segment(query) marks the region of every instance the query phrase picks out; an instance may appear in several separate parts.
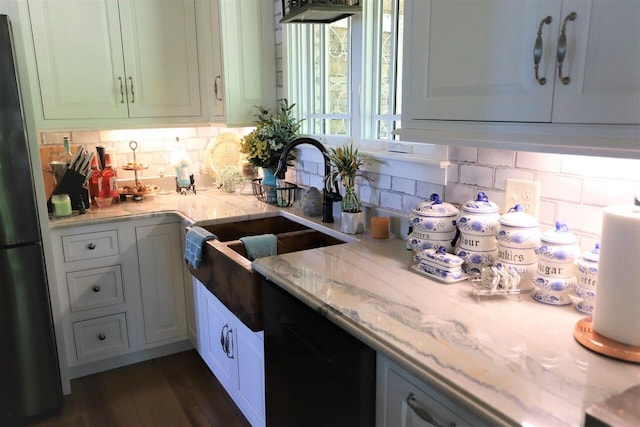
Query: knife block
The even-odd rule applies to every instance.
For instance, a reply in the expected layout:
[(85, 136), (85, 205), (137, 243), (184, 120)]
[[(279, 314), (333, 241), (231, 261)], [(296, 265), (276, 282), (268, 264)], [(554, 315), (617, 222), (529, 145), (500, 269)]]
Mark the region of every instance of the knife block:
[[(90, 202), (88, 189), (84, 185), (87, 176), (81, 174), (74, 170), (68, 169), (63, 176), (60, 182), (55, 187), (51, 195), (51, 196), (59, 194), (68, 194), (70, 198), (72, 210), (78, 210), (80, 205), (81, 199), (84, 203), (85, 209), (89, 209)], [(48, 212), (53, 213), (53, 205), (50, 197), (47, 202)]]

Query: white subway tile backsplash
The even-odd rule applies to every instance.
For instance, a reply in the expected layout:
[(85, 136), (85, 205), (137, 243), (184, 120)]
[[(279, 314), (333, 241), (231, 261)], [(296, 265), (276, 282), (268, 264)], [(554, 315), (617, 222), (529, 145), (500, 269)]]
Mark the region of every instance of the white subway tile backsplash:
[(541, 197), (577, 203), (580, 201), (580, 196), (582, 189), (582, 180), (576, 177), (569, 177), (556, 174), (540, 173), (538, 176), (538, 180), (541, 184)]
[(411, 213), (412, 209), (417, 205), (425, 200), (425, 198), (423, 198), (416, 196), (404, 195), (402, 199), (402, 209), (400, 209), (404, 212)]
[(478, 149), (478, 164), (487, 165), (501, 166), (508, 167), (515, 167), (515, 162), (516, 154), (514, 151), (508, 150), (482, 149)]
[(424, 200), (428, 199), (432, 193), (437, 193), (442, 199), (444, 196), (444, 186), (437, 184), (433, 184), (428, 182), (418, 181), (416, 191), (416, 196)]
[(581, 232), (595, 234), (599, 235), (601, 231), (603, 208), (565, 203), (559, 202), (557, 209), (557, 218), (555, 219), (564, 223), (574, 232)]
[(545, 224), (550, 228), (554, 224), (556, 219), (556, 215), (557, 203), (552, 201), (544, 200), (540, 200), (540, 207), (538, 215), (538, 220), (541, 225)]
[(475, 198), (476, 196), (474, 187), (458, 184), (448, 184), (445, 188), (445, 196), (444, 200), (450, 203), (457, 204), (461, 205), (466, 202)]
[(376, 173), (369, 172), (368, 175), (373, 181), (369, 184), (378, 188), (387, 190), (391, 189), (392, 184), (390, 175), (384, 175)]
[(506, 182), (507, 178), (527, 180), (535, 180), (535, 174), (533, 171), (510, 168), (497, 168), (495, 172), (495, 188), (499, 190), (506, 190)]
[(472, 185), (485, 188), (493, 188), (493, 176), (494, 168), (483, 166), (465, 164), (461, 164), (460, 167), (460, 183), (463, 184)]
[(594, 179), (590, 178), (584, 180), (582, 199), (583, 204), (605, 207), (610, 205), (627, 204), (632, 203), (634, 196), (640, 193), (640, 184), (629, 181), (623, 181), (607, 179)]
[(477, 162), (478, 158), (478, 148), (462, 147), (457, 147), (453, 146), (455, 147), (450, 147), (450, 158), (452, 161), (463, 162)]
[(416, 181), (411, 179), (402, 178), (396, 177), (391, 177), (391, 189), (394, 191), (412, 195), (416, 195)]
[(516, 156), (516, 168), (521, 169), (527, 169), (550, 172), (560, 172), (561, 168), (561, 162), (562, 156), (557, 154), (538, 153), (528, 152), (518, 152)]
[(456, 163), (450, 163), (450, 164), (447, 169), (447, 183), (458, 183), (459, 181), (459, 165)]
[(396, 210), (402, 210), (402, 197), (400, 194), (386, 191), (380, 191), (380, 206), (384, 208)]

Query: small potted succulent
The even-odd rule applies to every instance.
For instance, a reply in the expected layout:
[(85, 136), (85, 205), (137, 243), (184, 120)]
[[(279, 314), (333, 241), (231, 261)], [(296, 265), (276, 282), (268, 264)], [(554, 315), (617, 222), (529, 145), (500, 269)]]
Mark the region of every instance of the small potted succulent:
[(361, 168), (374, 162), (380, 162), (382, 161), (359, 154), (359, 148), (354, 146), (352, 140), (342, 146), (338, 147), (329, 147), (326, 155), (332, 170), (324, 179), (324, 186), (330, 186), (334, 181), (339, 181), (344, 189), (344, 193), (341, 204), (342, 211), (341, 218), (341, 231), (346, 233), (355, 234), (362, 233), (364, 226), (364, 218), (361, 201), (355, 187), (356, 183), (356, 178), (359, 177), (368, 181), (372, 181), (372, 178), (362, 173)]

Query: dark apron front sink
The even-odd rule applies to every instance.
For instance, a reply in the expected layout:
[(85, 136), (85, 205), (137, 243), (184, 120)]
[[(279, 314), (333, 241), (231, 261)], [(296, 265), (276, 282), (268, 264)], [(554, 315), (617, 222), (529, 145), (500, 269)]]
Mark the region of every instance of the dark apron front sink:
[(344, 241), (332, 236), (282, 217), (271, 217), (253, 220), (202, 227), (217, 235), (220, 240), (212, 240), (206, 243), (203, 253), (202, 260), (198, 269), (189, 268), (192, 274), (250, 329), (254, 331), (263, 331), (262, 298), (263, 277), (252, 269), (250, 260), (246, 258), (246, 251), (240, 237), (270, 233), (277, 236), (277, 255), (345, 243)]

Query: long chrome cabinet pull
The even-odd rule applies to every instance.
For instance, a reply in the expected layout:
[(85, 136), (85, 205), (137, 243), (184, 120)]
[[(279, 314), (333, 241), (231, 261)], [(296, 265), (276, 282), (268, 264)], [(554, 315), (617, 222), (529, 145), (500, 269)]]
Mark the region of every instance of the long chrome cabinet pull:
[(534, 59), (534, 63), (535, 77), (540, 85), (545, 85), (547, 80), (546, 77), (539, 77), (539, 64), (541, 60), (543, 51), (543, 46), (542, 31), (543, 25), (552, 23), (552, 16), (548, 16), (540, 22), (536, 40), (535, 41), (533, 52)]
[(566, 26), (568, 21), (574, 21), (577, 17), (577, 12), (572, 12), (566, 16), (563, 22), (560, 35), (558, 41), (557, 53), (558, 71), (558, 76), (560, 80), (564, 85), (568, 85), (571, 80), (569, 76), (563, 76), (563, 72), (562, 70), (565, 57), (567, 49)]
[(222, 97), (220, 95), (219, 97), (218, 85), (218, 81), (221, 81), (221, 76), (219, 75), (215, 77), (214, 84), (214, 89), (215, 97), (217, 101), (222, 101)]
[(128, 79), (130, 83), (130, 88), (131, 98), (130, 103), (135, 103), (135, 99), (134, 86), (133, 82), (132, 77), (128, 77)]
[(125, 101), (124, 96), (124, 87), (122, 79), (122, 77), (118, 77), (119, 83), (120, 84), (121, 104), (124, 104)]
[[(438, 422), (432, 415), (428, 413), (428, 411), (424, 409), (419, 407), (416, 402), (415, 395), (412, 391), (407, 397), (406, 400), (407, 405), (415, 412), (417, 416), (428, 423), (437, 427), (443, 427), (446, 425), (438, 423)], [(452, 422), (447, 425), (449, 427), (456, 427), (456, 422)]]

